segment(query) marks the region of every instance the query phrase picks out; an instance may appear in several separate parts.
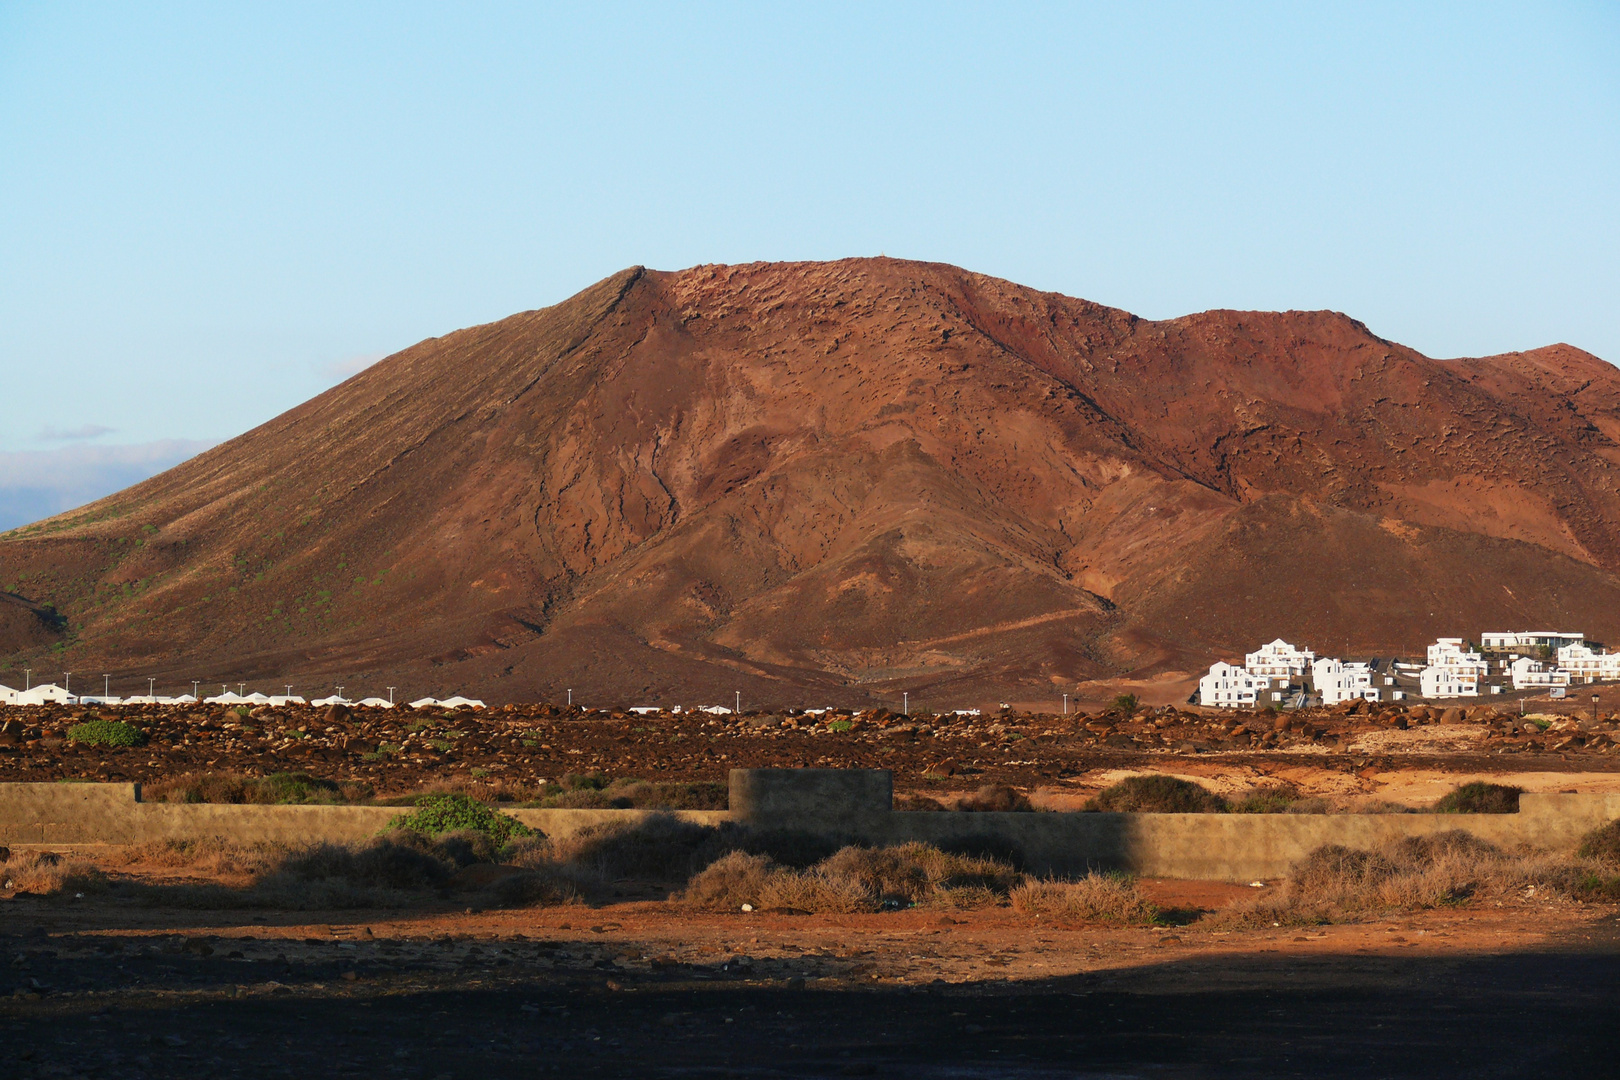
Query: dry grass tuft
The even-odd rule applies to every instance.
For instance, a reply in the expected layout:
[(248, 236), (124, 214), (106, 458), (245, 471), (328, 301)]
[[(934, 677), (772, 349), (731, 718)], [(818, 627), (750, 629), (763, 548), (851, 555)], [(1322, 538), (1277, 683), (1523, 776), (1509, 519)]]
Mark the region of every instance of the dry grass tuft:
[(1033, 812), (1033, 807), (1028, 797), (1016, 789), (1006, 785), (986, 785), (959, 800), (956, 806), (956, 810), (971, 812)]
[(1109, 874), (1092, 874), (1075, 881), (1042, 880), (1025, 882), (1010, 891), (1009, 898), (1013, 909), (1026, 916), (1085, 922), (1103, 922), (1136, 925), (1153, 922), (1158, 911), (1129, 877)]
[(108, 886), (108, 880), (103, 872), (91, 863), (49, 851), (13, 851), (0, 869), (0, 886), (21, 893), (67, 896), (77, 893), (103, 892)]
[(1361, 914), (1460, 905), (1483, 899), (1498, 900), (1534, 896), (1591, 899), (1620, 893), (1620, 878), (1600, 863), (1541, 853), (1509, 853), (1461, 829), (1421, 836), (1401, 838), (1370, 852), (1331, 844), (1317, 849), (1296, 865), (1278, 893), (1226, 909), (1211, 918), (1214, 923), (1230, 925), (1300, 925), (1337, 921)]
[(842, 913), (921, 905), (960, 909), (1000, 904), (1023, 877), (1011, 867), (991, 859), (947, 853), (931, 845), (913, 843), (884, 848), (846, 847), (805, 869), (784, 868), (765, 854), (732, 851), (693, 876), (679, 899), (688, 905), (711, 910), (739, 910), (745, 903), (761, 910), (784, 909), (823, 913)]

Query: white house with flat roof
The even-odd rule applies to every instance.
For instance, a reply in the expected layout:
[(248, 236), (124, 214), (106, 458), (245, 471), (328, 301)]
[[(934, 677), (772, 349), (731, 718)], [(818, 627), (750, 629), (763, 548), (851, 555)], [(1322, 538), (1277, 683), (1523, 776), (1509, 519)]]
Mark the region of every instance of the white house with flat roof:
[(1584, 644), (1584, 634), (1579, 632), (1523, 631), (1519, 632), (1492, 632), (1482, 633), (1480, 643), (1482, 651), (1501, 652), (1525, 652), (1548, 648), (1555, 651), (1565, 646)]
[(1427, 665), (1420, 674), (1420, 694), (1426, 698), (1441, 698), (1479, 695), (1481, 682), (1489, 673), (1489, 664), (1480, 653), (1465, 649), (1462, 638), (1441, 638), (1427, 648)]
[(1586, 682), (1620, 680), (1620, 653), (1596, 652), (1584, 643), (1563, 646), (1557, 650), (1557, 663), (1559, 668), (1569, 672), (1573, 681)]
[(1522, 656), (1512, 662), (1511, 668), (1513, 690), (1546, 690), (1558, 687), (1568, 687), (1571, 683), (1571, 673), (1558, 667), (1550, 667), (1527, 656)]
[(1252, 708), (1256, 706), (1260, 694), (1270, 689), (1270, 678), (1255, 675), (1244, 667), (1217, 661), (1199, 683), (1199, 704), (1206, 706), (1233, 708)]
[(1317, 655), (1311, 650), (1297, 648), (1279, 637), (1245, 656), (1244, 668), (1250, 675), (1280, 678), (1290, 680), (1305, 677)]
[(1346, 662), (1333, 658), (1320, 658), (1312, 666), (1312, 681), (1323, 705), (1330, 705), (1353, 700), (1365, 700), (1376, 701), (1380, 699), (1380, 691), (1374, 686), (1370, 664), (1362, 662)]

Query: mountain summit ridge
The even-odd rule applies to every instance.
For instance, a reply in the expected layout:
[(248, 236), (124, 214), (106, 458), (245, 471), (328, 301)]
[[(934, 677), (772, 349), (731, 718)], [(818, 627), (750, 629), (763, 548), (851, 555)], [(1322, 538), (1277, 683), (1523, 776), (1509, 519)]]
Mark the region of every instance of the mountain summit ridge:
[[(754, 701), (884, 700), (904, 689), (950, 701), (1051, 695), (1092, 679), (1174, 677), (1278, 634), (1340, 652), (1409, 652), (1433, 634), (1551, 622), (1612, 639), (1620, 627), (1620, 371), (1565, 344), (1496, 356), (1438, 361), (1379, 337), (1344, 313), (1212, 311), (1161, 321), (942, 265), (881, 258), (621, 271), (559, 304), (421, 341), (248, 433), (115, 496), (0, 537), (0, 584), (63, 615), (63, 662), (173, 679), (349, 676), (506, 699), (577, 691), (601, 699), (691, 700), (741, 689)], [(3, 646), (38, 655), (38, 629)]]

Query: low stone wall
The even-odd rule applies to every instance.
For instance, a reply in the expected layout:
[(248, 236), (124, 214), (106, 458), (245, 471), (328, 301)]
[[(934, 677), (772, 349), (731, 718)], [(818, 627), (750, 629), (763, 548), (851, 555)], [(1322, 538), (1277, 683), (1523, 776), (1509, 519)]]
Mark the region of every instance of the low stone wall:
[[(12, 783), (0, 785), (0, 845), (136, 844), (169, 839), (223, 838), (238, 843), (271, 842), (357, 842), (375, 836), (409, 808), (368, 806), (194, 804), (141, 803), (138, 784)], [(644, 810), (522, 809), (508, 812), (529, 827), (553, 838), (568, 836), (585, 828), (610, 822), (635, 824), (654, 814)], [(726, 811), (683, 811), (674, 816), (712, 826), (730, 818)]]
[[(1620, 817), (1620, 794), (1524, 794), (1517, 815), (1374, 814), (1294, 815), (902, 812), (891, 810), (891, 777), (883, 770), (733, 770), (730, 811), (680, 812), (673, 816), (707, 826), (733, 821), (760, 829), (781, 829), (873, 843), (925, 842), (1015, 856), (1033, 873), (1080, 874), (1092, 869), (1125, 870), (1145, 875), (1241, 881), (1279, 877), (1310, 851), (1327, 843), (1369, 849), (1397, 838), (1460, 829), (1503, 847), (1569, 851), (1591, 830)], [(171, 839), (220, 837), (238, 842), (357, 842), (380, 833), (403, 809), (365, 806), (284, 806), (143, 803), (134, 784), (4, 784), (0, 786), (0, 844), (129, 844)], [(509, 810), (511, 816), (554, 839), (605, 823), (636, 824), (656, 812), (639, 810)]]

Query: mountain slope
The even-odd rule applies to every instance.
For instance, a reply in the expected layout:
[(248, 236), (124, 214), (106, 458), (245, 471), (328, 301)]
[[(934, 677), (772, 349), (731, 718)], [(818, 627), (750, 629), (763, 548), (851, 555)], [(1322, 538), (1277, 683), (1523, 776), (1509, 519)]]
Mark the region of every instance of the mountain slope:
[[(422, 342), (257, 429), (110, 499), (0, 538), (0, 583), (65, 615), (62, 664), (171, 678), (265, 679), (474, 690), (495, 700), (576, 690), (590, 699), (701, 700), (741, 690), (754, 702), (887, 699), (907, 687), (934, 704), (1051, 696), (1087, 679), (1188, 671), (1278, 633), (1339, 651), (1411, 650), (1430, 636), (1536, 622), (1614, 638), (1620, 605), (1620, 372), (1568, 345), (1477, 360), (1432, 361), (1332, 312), (1211, 312), (1160, 322), (944, 266), (880, 259), (623, 272), (556, 306)], [(38, 655), (38, 637), (11, 646)]]

